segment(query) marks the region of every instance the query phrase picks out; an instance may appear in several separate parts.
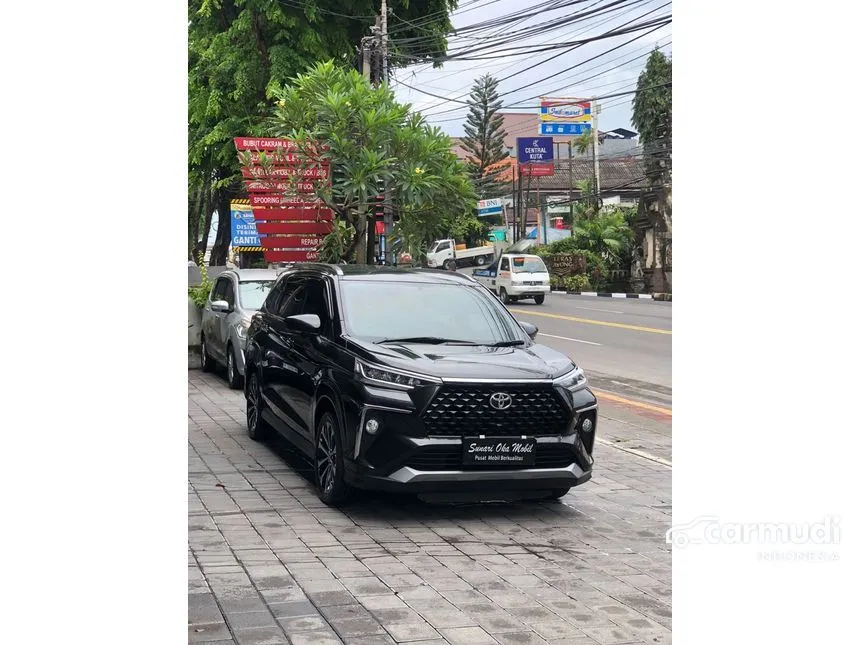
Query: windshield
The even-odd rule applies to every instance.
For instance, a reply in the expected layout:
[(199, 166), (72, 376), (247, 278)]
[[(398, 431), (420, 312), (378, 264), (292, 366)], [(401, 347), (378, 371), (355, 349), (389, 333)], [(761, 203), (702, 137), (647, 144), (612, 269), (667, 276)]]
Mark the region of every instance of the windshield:
[(547, 268), (541, 259), (537, 257), (513, 257), (512, 259), (513, 273), (539, 273), (537, 272), (547, 273)]
[(248, 310), (259, 310), (261, 307), (274, 283), (271, 279), (267, 281), (244, 281), (239, 283), (240, 303), (242, 308)]
[(524, 339), (523, 333), (506, 309), (483, 288), (467, 285), (438, 283), (391, 282), (348, 280), (341, 282), (343, 312), (350, 336), (374, 342), (388, 339), (411, 338), (442, 338), (484, 345)]

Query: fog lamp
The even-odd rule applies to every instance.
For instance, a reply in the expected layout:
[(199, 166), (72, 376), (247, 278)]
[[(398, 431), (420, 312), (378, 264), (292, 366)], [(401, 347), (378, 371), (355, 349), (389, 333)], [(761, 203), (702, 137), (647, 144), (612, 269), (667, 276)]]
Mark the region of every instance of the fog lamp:
[(591, 431), (593, 427), (593, 423), (591, 419), (589, 418), (585, 418), (582, 423), (581, 426), (582, 431), (587, 433)]
[(368, 433), (372, 435), (376, 434), (380, 427), (380, 423), (377, 419), (371, 418), (366, 421), (365, 425), (365, 429)]

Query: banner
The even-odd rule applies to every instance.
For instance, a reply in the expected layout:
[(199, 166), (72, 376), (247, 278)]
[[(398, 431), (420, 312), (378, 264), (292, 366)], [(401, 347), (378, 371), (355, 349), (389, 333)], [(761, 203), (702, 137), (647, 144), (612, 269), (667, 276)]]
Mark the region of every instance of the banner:
[(260, 236), (257, 230), (255, 217), (251, 206), (247, 203), (232, 201), (230, 205), (231, 239), (231, 245), (235, 250), (238, 247), (254, 247), (256, 248), (261, 246)]

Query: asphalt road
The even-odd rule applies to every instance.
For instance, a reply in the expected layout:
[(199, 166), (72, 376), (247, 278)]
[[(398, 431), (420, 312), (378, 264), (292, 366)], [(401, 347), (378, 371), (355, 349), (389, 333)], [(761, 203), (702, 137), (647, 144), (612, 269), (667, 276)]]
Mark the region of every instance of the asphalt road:
[(519, 319), (538, 325), (540, 342), (566, 353), (586, 370), (596, 376), (631, 381), (644, 388), (659, 393), (671, 388), (671, 303), (634, 299), (621, 299), (553, 294), (546, 299), (543, 305), (537, 305), (532, 301), (513, 302), (508, 308)]

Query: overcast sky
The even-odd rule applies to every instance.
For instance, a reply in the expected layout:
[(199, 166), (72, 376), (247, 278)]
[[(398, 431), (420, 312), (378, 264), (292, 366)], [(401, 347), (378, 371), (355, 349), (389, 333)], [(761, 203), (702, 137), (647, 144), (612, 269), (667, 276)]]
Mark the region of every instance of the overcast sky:
[[(671, 23), (644, 36), (644, 31), (605, 38), (564, 53), (564, 48), (539, 53), (503, 52), (504, 58), (474, 61), (449, 61), (439, 70), (426, 65), (417, 65), (395, 71), (392, 83), (399, 100), (410, 103), (451, 136), (462, 136), (466, 106), (428, 96), (403, 84), (451, 99), (467, 100), (470, 88), (476, 78), (487, 73), (499, 78), (524, 70), (529, 70), (500, 82), (499, 93), (512, 92), (502, 97), (503, 111), (534, 112), (539, 110), (527, 107), (513, 107), (517, 104), (536, 106), (540, 101), (533, 96), (586, 98), (633, 90), (650, 52), (658, 44), (666, 55), (671, 55)], [(558, 4), (567, 5), (512, 24), (471, 33), (469, 38), (452, 36), (449, 41), (449, 54), (480, 43), (474, 38), (498, 35), (546, 23), (538, 35), (499, 46), (506, 48), (573, 41), (597, 36), (630, 21), (643, 22), (671, 14), (672, 6), (663, 0), (628, 0), (609, 11), (612, 0), (558, 0)], [(504, 16), (527, 13), (547, 0), (461, 0), (459, 9), (453, 13), (452, 22), (456, 29)], [(599, 128), (603, 131), (621, 127), (635, 130), (630, 123), (633, 95), (600, 100)], [(578, 12), (605, 8), (601, 14), (553, 29), (553, 22)], [(583, 62), (637, 37), (641, 37), (590, 62)], [(472, 54), (478, 56), (495, 55), (493, 50)], [(397, 37), (396, 28), (392, 27), (392, 39)], [(564, 70), (580, 63), (584, 64), (569, 71)]]

